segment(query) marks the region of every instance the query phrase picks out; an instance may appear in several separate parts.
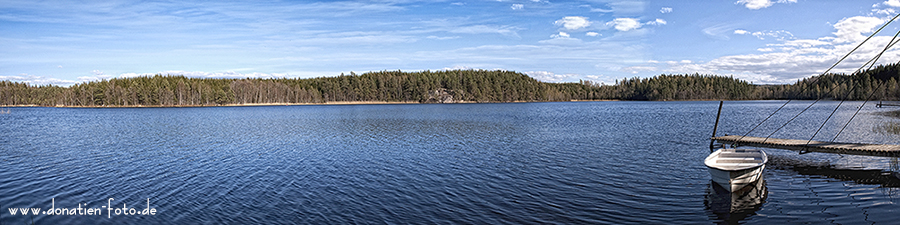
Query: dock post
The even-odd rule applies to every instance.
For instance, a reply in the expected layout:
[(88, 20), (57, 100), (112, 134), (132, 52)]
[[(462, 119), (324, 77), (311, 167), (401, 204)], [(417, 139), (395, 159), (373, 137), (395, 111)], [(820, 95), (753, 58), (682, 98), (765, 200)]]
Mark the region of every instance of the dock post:
[[(714, 137), (716, 136), (719, 120), (720, 117), (723, 104), (723, 101), (720, 101), (714, 127), (712, 137)], [(715, 140), (711, 140), (710, 143), (709, 148), (710, 146), (710, 152), (713, 152), (714, 150), (714, 144)]]

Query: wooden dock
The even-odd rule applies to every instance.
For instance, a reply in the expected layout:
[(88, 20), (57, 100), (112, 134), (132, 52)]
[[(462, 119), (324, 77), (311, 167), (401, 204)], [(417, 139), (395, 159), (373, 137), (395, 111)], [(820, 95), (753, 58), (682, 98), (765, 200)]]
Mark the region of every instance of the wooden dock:
[(723, 144), (760, 147), (769, 148), (784, 149), (805, 152), (814, 152), (872, 156), (900, 157), (900, 145), (869, 144), (855, 143), (826, 142), (820, 141), (812, 141), (807, 144), (808, 140), (786, 139), (769, 138), (733, 135), (725, 135), (727, 136), (712, 137), (711, 139)]
[(876, 104), (876, 107), (880, 107), (879, 108), (887, 106), (900, 106), (900, 104), (897, 104), (885, 103), (880, 102)]

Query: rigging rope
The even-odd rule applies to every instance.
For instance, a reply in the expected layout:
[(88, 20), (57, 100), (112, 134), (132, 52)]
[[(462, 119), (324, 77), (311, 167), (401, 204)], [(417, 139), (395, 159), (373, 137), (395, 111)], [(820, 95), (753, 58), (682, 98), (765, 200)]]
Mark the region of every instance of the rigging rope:
[[(847, 93), (844, 97), (831, 113), (820, 126), (807, 142), (806, 145), (808, 146), (815, 137), (827, 123), (855, 89), (858, 86), (853, 86)], [(859, 74), (868, 64), (870, 69), (874, 65), (877, 60), (881, 57), (883, 53), (887, 51), (893, 44), (892, 44), (897, 37), (897, 33), (889, 42), (888, 42), (883, 50), (872, 59), (858, 69), (853, 73)], [(892, 22), (898, 17), (900, 17), (900, 12), (888, 22), (887, 22), (872, 34), (864, 41), (857, 46), (858, 48), (864, 43), (873, 37)], [(877, 88), (872, 90), (873, 95), (875, 90), (879, 89)], [(818, 98), (813, 104), (819, 101)], [(864, 101), (863, 105), (866, 103)], [(860, 105), (860, 110), (862, 107)], [(857, 109), (857, 114), (859, 111)], [(853, 117), (855, 117), (855, 113)], [(803, 112), (799, 113), (802, 114)]]
[[(820, 76), (825, 75), (833, 69), (839, 64), (847, 58), (864, 44), (874, 37), (874, 36), (899, 17), (900, 17), (900, 12), (861, 42), (849, 52), (842, 57), (835, 63), (821, 74)], [(768, 135), (765, 139), (766, 140), (806, 111), (819, 101), (825, 96), (829, 95), (835, 90), (832, 89), (824, 95), (818, 96), (816, 100), (800, 112), (785, 123), (780, 127)], [(760, 122), (752, 129), (743, 135), (734, 142), (735, 143), (739, 141), (748, 135), (754, 130), (787, 105), (793, 99), (789, 99), (789, 100), (766, 118)], [(815, 134), (811, 137), (807, 143), (807, 146), (811, 141), (816, 135), (819, 131), (817, 130)], [(876, 57), (880, 57), (888, 48), (887, 48)], [(823, 126), (829, 120), (831, 116), (823, 122)], [(869, 61), (874, 65), (874, 59)], [(890, 44), (887, 46), (891, 46), (894, 44)], [(821, 127), (818, 129), (821, 130)]]
[(783, 108), (790, 102), (791, 102), (791, 99), (788, 99), (782, 106), (777, 109), (763, 120), (755, 126), (749, 131), (733, 142), (732, 145), (737, 142), (739, 141), (748, 135), (754, 130), (756, 129), (762, 124), (769, 119), (775, 114)]
[[(888, 81), (884, 81), (876, 88), (871, 91), (868, 96), (856, 111), (835, 136), (830, 142), (834, 142), (838, 137), (852, 121), (858, 114), (863, 107), (874, 95), (876, 91), (884, 86)], [(867, 63), (870, 70), (874, 66), (876, 61), (889, 49), (894, 45), (900, 42), (900, 40), (898, 40), (898, 36), (900, 36), (900, 31), (898, 31), (891, 40), (879, 54)], [(857, 72), (858, 72), (863, 68), (861, 67)], [(863, 65), (864, 68), (867, 65)]]

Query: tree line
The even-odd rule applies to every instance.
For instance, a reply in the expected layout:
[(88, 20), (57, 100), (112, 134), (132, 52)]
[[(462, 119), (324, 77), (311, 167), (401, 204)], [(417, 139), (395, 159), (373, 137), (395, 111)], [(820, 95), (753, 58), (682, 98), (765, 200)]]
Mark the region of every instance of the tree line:
[(822, 99), (845, 100), (900, 100), (900, 63), (896, 64), (882, 65), (850, 75), (840, 74), (826, 74), (798, 80), (795, 84), (775, 85), (755, 85), (748, 82), (730, 77), (711, 75), (690, 74), (678, 75), (668, 75), (664, 74), (649, 78), (634, 78), (617, 81), (615, 85), (603, 85), (582, 81), (584, 85), (592, 87), (588, 99), (646, 100), (700, 100), (707, 99), (740, 100), (787, 99), (800, 99), (805, 100)]
[(36, 86), (18, 82), (0, 81), (0, 105), (87, 106), (158, 106), (287, 103), (322, 103), (340, 101), (433, 102), (436, 98), (453, 99), (449, 102), (528, 102), (584, 100), (687, 100), (710, 99), (735, 100), (762, 99), (799, 99), (900, 100), (900, 87), (898, 83), (900, 64), (892, 64), (850, 75), (830, 74), (803, 79), (791, 85), (756, 85), (731, 77), (695, 74), (663, 75), (647, 78), (634, 78), (617, 81), (613, 86), (586, 81), (575, 83), (548, 83), (538, 81), (522, 73), (497, 70), (458, 70), (407, 72), (397, 71), (383, 71), (315, 78), (233, 79), (192, 78), (179, 75), (161, 75), (127, 78), (116, 78), (77, 84), (67, 87), (48, 85)]

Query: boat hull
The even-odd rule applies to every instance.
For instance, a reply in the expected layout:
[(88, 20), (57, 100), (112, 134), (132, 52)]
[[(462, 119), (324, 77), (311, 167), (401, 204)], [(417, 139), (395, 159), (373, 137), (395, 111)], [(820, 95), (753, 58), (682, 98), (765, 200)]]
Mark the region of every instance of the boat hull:
[(709, 155), (705, 161), (713, 181), (727, 190), (733, 192), (737, 191), (759, 180), (762, 176), (762, 172), (765, 168), (765, 164), (767, 161), (767, 156), (764, 151), (757, 149), (719, 149)]
[(762, 165), (755, 168), (735, 171), (731, 171), (708, 167), (710, 173), (713, 181), (729, 191), (734, 192), (743, 188), (760, 180), (762, 176), (762, 172), (766, 165)]

